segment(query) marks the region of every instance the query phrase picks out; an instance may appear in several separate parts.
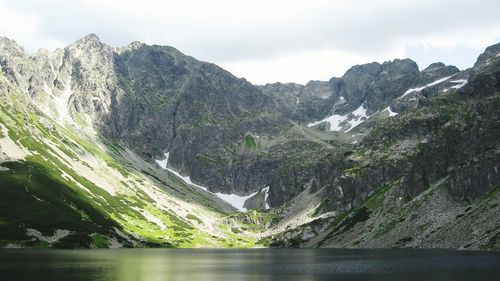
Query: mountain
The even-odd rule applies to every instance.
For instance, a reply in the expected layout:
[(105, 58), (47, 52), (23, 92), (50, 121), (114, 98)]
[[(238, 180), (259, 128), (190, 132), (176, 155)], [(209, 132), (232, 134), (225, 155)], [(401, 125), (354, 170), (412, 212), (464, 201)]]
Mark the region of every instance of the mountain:
[(14, 40), (0, 37), (1, 158), (0, 183), (1, 201), (0, 226), (0, 245), (7, 247), (47, 247), (70, 248), (108, 247), (247, 247), (262, 246), (285, 247), (443, 247), (471, 249), (498, 249), (500, 244), (499, 204), (500, 126), (500, 44), (488, 47), (471, 69), (462, 70), (436, 62), (420, 72), (416, 63), (408, 59), (354, 66), (341, 77), (323, 81), (312, 81), (304, 85), (279, 83), (256, 86), (213, 64), (197, 60), (171, 47), (134, 42), (125, 47), (113, 48), (91, 34), (62, 49), (51, 52), (42, 49), (29, 56)]

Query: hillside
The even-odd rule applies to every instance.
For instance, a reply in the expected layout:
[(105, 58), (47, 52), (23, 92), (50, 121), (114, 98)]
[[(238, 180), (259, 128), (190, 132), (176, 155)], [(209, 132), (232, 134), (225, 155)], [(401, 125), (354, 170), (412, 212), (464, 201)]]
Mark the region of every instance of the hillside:
[(0, 247), (78, 248), (105, 247), (406, 247), (480, 249), (500, 249), (500, 222), (495, 218), (500, 212), (500, 141), (500, 44), (488, 47), (471, 69), (462, 70), (436, 62), (420, 72), (415, 62), (407, 59), (353, 66), (343, 76), (325, 81), (312, 81), (304, 85), (279, 83), (256, 86), (213, 64), (199, 61), (171, 47), (134, 43), (115, 49), (91, 34), (68, 46), (51, 52), (40, 50), (30, 55), (12, 40), (0, 37), (0, 193)]

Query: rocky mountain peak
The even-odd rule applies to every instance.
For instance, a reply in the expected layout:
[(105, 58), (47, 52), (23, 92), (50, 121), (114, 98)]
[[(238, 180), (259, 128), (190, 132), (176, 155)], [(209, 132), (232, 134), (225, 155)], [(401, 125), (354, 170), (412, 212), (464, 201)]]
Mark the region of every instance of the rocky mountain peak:
[(498, 59), (500, 58), (500, 43), (497, 43), (497, 44), (487, 47), (485, 51), (479, 56), (474, 66), (475, 67), (479, 66), (483, 64), (488, 64), (491, 60)]
[(78, 49), (85, 51), (99, 50), (107, 46), (106, 44), (101, 41), (97, 35), (91, 33), (85, 36), (78, 40), (73, 44), (71, 46)]
[(418, 65), (414, 61), (410, 59), (406, 58), (407, 59), (395, 59), (391, 61), (387, 61), (382, 64), (381, 72), (379, 74), (379, 79), (385, 76), (389, 76), (393, 78), (396, 78), (407, 75), (415, 75), (419, 73)]
[(6, 37), (0, 37), (0, 54), (4, 54), (12, 56), (23, 56), (25, 53), (23, 47), (22, 47), (16, 42)]
[(426, 83), (434, 81), (440, 78), (452, 75), (457, 73), (460, 71), (457, 67), (450, 65), (445, 65), (445, 64), (441, 62), (436, 62), (438, 63), (433, 63), (431, 64), (421, 72), (420, 82), (422, 83)]
[(345, 73), (342, 78), (350, 77), (350, 76), (354, 77), (356, 76), (375, 75), (380, 72), (381, 67), (380, 63), (376, 62), (371, 62), (373, 63), (370, 63), (358, 65), (353, 66), (349, 69)]
[(429, 71), (437, 69), (444, 67), (445, 67), (445, 64), (441, 62), (437, 62), (435, 63), (431, 63), (428, 67), (423, 70), (425, 71)]
[(87, 35), (76, 41), (78, 42), (80, 41), (83, 42), (101, 42), (100, 38), (95, 34), (93, 33), (91, 33)]
[(127, 51), (133, 51), (138, 49), (143, 46), (147, 46), (146, 44), (139, 41), (134, 41), (127, 45), (128, 46), (116, 48), (116, 52), (120, 54), (121, 54)]
[(408, 58), (404, 58), (406, 59), (395, 59), (391, 61), (387, 61), (383, 63), (382, 68), (383, 66), (384, 70), (390, 69), (390, 70), (406, 72), (411, 71), (418, 71), (418, 65), (412, 60)]

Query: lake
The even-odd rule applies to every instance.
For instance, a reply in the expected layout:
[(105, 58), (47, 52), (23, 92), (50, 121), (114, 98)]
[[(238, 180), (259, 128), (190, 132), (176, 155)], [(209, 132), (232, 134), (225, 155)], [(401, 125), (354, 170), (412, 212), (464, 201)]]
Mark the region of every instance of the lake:
[(436, 250), (355, 250), (333, 249), (251, 249), (247, 250), (229, 249), (132, 249), (106, 250), (6, 250), (0, 250), (0, 272), (1, 280), (146, 280), (270, 280), (396, 280), (500, 280), (500, 252), (480, 252)]

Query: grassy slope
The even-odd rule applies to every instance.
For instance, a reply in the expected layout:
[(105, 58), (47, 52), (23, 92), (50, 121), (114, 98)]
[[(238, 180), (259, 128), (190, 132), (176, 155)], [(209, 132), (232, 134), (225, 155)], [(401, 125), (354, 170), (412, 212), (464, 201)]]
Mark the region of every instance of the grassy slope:
[[(7, 151), (1, 151), (4, 155), (1, 165), (0, 178), (0, 246), (11, 244), (21, 246), (78, 248), (83, 247), (106, 247), (116, 242), (126, 246), (198, 247), (203, 246), (222, 247), (226, 246), (243, 247), (255, 246), (256, 239), (251, 235), (237, 234), (224, 227), (209, 231), (210, 226), (217, 225), (225, 216), (209, 198), (196, 192), (170, 175), (159, 181), (158, 177), (150, 177), (122, 159), (123, 148), (118, 144), (111, 143), (80, 131), (73, 126), (62, 127), (40, 113), (23, 94), (12, 92), (1, 96), (0, 124), (5, 127), (1, 137), (8, 137), (19, 147), (30, 152), (22, 159), (10, 159)], [(57, 229), (67, 229), (72, 233), (56, 242), (49, 243), (27, 235), (27, 228), (36, 229), (46, 236), (52, 236)], [(104, 181), (114, 189), (114, 193), (108, 191), (97, 184)], [(94, 174), (82, 173), (83, 169), (89, 171)], [(192, 203), (201, 200), (201, 205)]]

